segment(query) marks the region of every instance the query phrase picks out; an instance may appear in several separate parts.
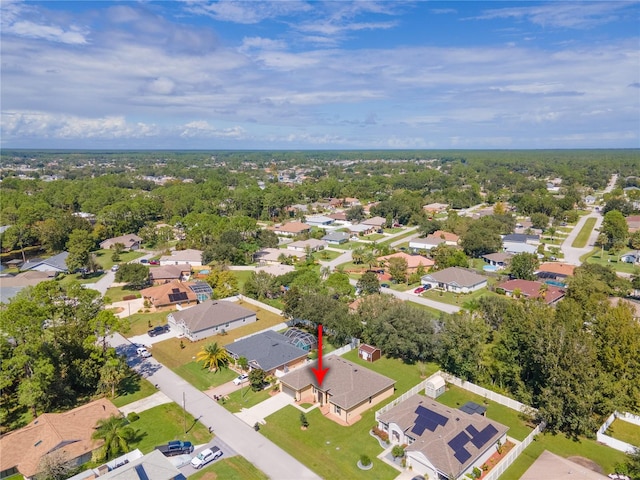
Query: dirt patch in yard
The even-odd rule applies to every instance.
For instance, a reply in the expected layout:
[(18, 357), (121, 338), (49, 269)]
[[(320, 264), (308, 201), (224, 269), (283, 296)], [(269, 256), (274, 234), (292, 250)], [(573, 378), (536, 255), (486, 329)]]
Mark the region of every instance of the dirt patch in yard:
[(587, 458), (579, 456), (573, 456), (566, 458), (573, 462), (600, 474), (604, 474), (604, 471), (600, 465), (593, 461)]

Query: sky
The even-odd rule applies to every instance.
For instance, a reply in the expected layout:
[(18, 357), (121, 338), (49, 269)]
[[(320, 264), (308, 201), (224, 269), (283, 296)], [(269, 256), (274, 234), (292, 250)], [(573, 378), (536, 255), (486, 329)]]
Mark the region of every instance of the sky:
[(120, 149), (465, 149), (640, 148), (640, 2), (500, 1), (433, 2), (421, 1), (190, 1), (34, 1), (0, 0), (0, 144), (1, 148)]

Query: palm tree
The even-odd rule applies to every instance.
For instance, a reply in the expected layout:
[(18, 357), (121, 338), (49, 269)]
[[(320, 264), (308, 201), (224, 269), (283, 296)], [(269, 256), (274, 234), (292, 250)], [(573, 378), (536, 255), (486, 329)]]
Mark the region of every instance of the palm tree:
[(246, 357), (242, 356), (240, 357), (239, 357), (236, 363), (241, 370), (241, 372), (246, 372), (244, 371), (248, 370), (248, 361)]
[(113, 415), (105, 419), (98, 420), (95, 431), (92, 436), (93, 439), (105, 441), (100, 454), (102, 460), (108, 460), (116, 457), (129, 451), (129, 443), (133, 441), (136, 434), (133, 428), (129, 426), (129, 422), (125, 417)]
[(206, 344), (203, 348), (197, 355), (196, 359), (198, 362), (203, 361), (203, 368), (209, 368), (210, 371), (217, 371), (222, 368), (227, 368), (230, 360), (229, 354), (224, 347), (220, 347), (216, 342)]

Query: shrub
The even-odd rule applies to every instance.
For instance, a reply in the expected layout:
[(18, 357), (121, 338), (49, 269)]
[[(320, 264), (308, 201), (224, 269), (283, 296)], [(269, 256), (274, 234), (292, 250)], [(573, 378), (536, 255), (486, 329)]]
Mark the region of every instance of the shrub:
[(370, 458), (366, 454), (362, 454), (360, 457), (360, 464), (363, 466), (367, 466), (371, 464), (372, 463)]
[(389, 437), (388, 433), (380, 429), (376, 426), (372, 427), (372, 432), (382, 440), (382, 441), (387, 442), (389, 441)]
[(301, 412), (300, 417), (300, 421), (301, 425), (303, 428), (307, 428), (309, 425), (309, 423), (306, 416), (304, 412)]
[(405, 453), (405, 452), (404, 448), (400, 445), (395, 445), (392, 449), (392, 455), (394, 458), (399, 458), (404, 457)]
[(136, 412), (132, 412), (127, 415), (127, 419), (131, 424), (140, 418), (138, 414)]

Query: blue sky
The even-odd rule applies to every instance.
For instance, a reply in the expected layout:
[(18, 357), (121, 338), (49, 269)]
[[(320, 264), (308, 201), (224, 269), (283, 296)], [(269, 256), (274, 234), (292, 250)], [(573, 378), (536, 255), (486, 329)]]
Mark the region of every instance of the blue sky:
[(640, 144), (640, 2), (555, 2), (272, 1), (112, 1), (28, 2), (1, 0), (1, 147), (8, 148), (191, 149), (261, 149), (638, 148)]

